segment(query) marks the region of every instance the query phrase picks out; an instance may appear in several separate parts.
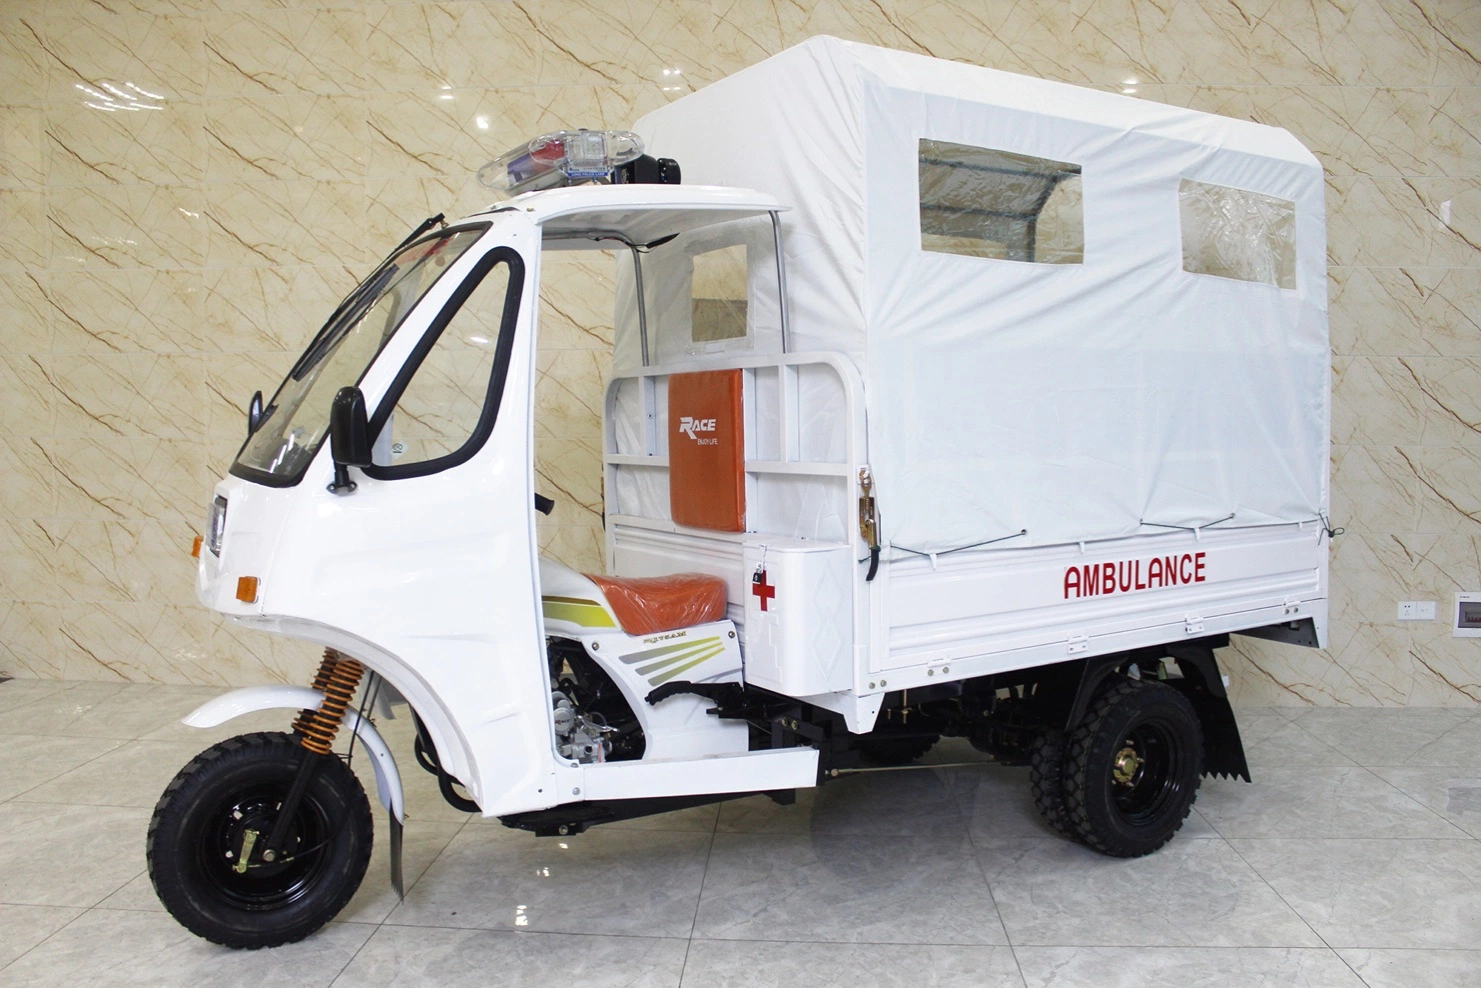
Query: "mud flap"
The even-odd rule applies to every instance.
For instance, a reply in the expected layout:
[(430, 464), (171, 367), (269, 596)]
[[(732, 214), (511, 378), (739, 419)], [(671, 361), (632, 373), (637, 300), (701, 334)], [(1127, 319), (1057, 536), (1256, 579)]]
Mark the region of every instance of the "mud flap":
[(1170, 679), (1166, 683), (1182, 691), (1193, 705), (1200, 718), (1205, 739), (1204, 774), (1218, 777), (1241, 778), (1247, 782), (1252, 781), (1235, 718), (1224, 687), (1222, 675), (1212, 647), (1191, 643), (1180, 645), (1169, 645), (1166, 649), (1183, 674), (1182, 679)]
[(398, 900), (404, 900), (403, 855), (403, 826), (393, 813), (388, 813), (390, 846), (389, 847), (391, 883), (398, 896)]

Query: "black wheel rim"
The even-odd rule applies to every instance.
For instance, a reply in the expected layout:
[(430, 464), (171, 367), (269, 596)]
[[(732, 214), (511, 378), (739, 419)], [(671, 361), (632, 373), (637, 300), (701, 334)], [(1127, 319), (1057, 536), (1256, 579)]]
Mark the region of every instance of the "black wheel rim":
[[(265, 782), (237, 787), (222, 797), (205, 820), (197, 846), (197, 866), (211, 895), (236, 908), (252, 911), (269, 911), (289, 906), (309, 894), (326, 868), (328, 856), (325, 845), (334, 832), (327, 814), (311, 794), (306, 792), (275, 861), (262, 861), (264, 846), (276, 818), (276, 808), (287, 793), (288, 785)], [(250, 830), (258, 834), (245, 870), (238, 870), (241, 855)]]
[(1142, 827), (1158, 822), (1169, 809), (1179, 804), (1183, 795), (1183, 751), (1170, 724), (1159, 719), (1150, 719), (1132, 727), (1112, 754), (1111, 775), (1112, 802), (1120, 817), (1132, 827)]

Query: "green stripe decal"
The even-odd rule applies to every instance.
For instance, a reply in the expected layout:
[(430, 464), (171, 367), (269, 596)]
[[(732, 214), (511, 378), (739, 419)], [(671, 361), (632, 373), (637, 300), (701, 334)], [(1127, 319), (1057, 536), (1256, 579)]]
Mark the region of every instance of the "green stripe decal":
[(679, 665), (659, 674), (648, 681), (652, 686), (658, 686), (700, 664), (725, 652), (723, 645), (718, 645), (710, 650), (697, 656), (685, 664)]

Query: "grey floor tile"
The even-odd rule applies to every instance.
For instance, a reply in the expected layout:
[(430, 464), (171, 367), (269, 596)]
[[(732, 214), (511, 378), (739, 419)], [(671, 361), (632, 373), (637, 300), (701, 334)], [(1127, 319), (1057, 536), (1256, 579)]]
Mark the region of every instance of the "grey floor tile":
[(1247, 732), (1244, 723), (1239, 724), (1247, 761), (1256, 782), (1265, 770), (1300, 767), (1356, 766), (1357, 762), (1337, 749), (1308, 732), (1298, 724), (1290, 721), (1267, 718), (1260, 722), (1259, 727), (1270, 726), (1274, 728), (1267, 732)]
[(0, 732), (8, 734), (37, 734), (80, 737), (101, 737), (128, 740), (139, 738), (169, 722), (183, 717), (219, 689), (183, 686), (153, 686), (134, 684), (100, 684), (84, 683), (8, 711), (0, 720)]
[(772, 988), (802, 985), (831, 988), (1022, 988), (1023, 984), (1011, 947), (995, 946), (718, 941), (697, 939), (691, 943), (684, 969), (683, 988)]
[(73, 907), (4, 905), (0, 903), (0, 969), (4, 968), (81, 914), (84, 910)]
[[(390, 881), (388, 827), (386, 812), (375, 805), (376, 837), (373, 854), (360, 888), (354, 897), (337, 918), (342, 921), (379, 923), (385, 920), (400, 902)], [(403, 858), (403, 873), (406, 890), (411, 890), (464, 826), (460, 823), (415, 822), (409, 821), (404, 833)]]
[(260, 985), (316, 987), (328, 985), (375, 930), (371, 925), (334, 923), (301, 942), (269, 950), (237, 951), (219, 947), (195, 936), (164, 914), (92, 909), (0, 972), (0, 985), (33, 988), (131, 988), (135, 986), (225, 986)]
[(1473, 711), (1461, 708), (1322, 708), (1307, 711), (1295, 720), (1296, 724), (1365, 767), (1422, 767), (1481, 768), (1481, 725)]
[(1398, 837), (1465, 838), (1466, 834), (1414, 799), (1404, 794), (1367, 769), (1356, 767), (1267, 768), (1254, 784), (1224, 780), (1205, 780), (1198, 807), (1219, 834), (1227, 838), (1327, 838)]
[(1111, 859), (1073, 842), (1052, 839), (978, 842), (978, 853), (1013, 945), (1160, 946), (1322, 946), (1320, 939), (1224, 840), (1215, 839), (1175, 839), (1154, 854), (1136, 859)]
[(1472, 988), (1481, 983), (1481, 950), (1344, 949), (1337, 952), (1362, 978), (1370, 988)]
[(833, 834), (868, 836), (963, 837), (967, 830), (955, 796), (944, 775), (947, 770), (914, 769), (848, 776), (833, 780), (818, 788), (798, 791), (796, 804), (784, 807), (765, 797), (752, 797), (725, 803), (721, 809), (716, 831), (738, 833)]
[(1364, 988), (1364, 983), (1332, 950), (1321, 948), (1016, 947), (1016, 952), (1028, 988), (1255, 988)]
[(380, 927), (336, 981), (333, 988), (420, 988), (434, 984), (443, 988), (484, 988), (491, 985), (569, 985), (587, 988), (674, 988), (678, 985), (688, 942), (681, 939), (401, 927), (389, 925)]
[(1481, 842), (1470, 840), (1266, 840), (1230, 840), (1231, 844), (1332, 947), (1426, 947), (1470, 949), (1481, 940)]
[(696, 937), (714, 939), (967, 944), (1007, 944), (989, 889), (974, 860), (970, 843), (964, 838), (891, 838), (832, 835), (759, 835), (717, 834), (695, 925)]
[(1481, 838), (1481, 770), (1474, 771), (1422, 768), (1374, 768), (1372, 772), (1475, 837)]
[(39, 786), (92, 760), (124, 743), (116, 739), (55, 737), (31, 735), (6, 735), (2, 741), (4, 753), (0, 758), (0, 802), (4, 801)]
[(170, 781), (198, 752), (194, 746), (173, 742), (127, 741), (86, 763), (16, 797), (18, 801), (43, 802), (79, 805), (99, 805), (153, 807)]
[(24, 679), (13, 679), (0, 683), (0, 730), (3, 730), (3, 720), (5, 712), (44, 697), (56, 694), (72, 687), (77, 683), (63, 681)]
[(0, 902), (16, 904), (92, 906), (125, 884), (145, 868), (143, 852), (149, 809), (130, 807), (83, 807), (43, 803), (24, 803), (13, 800), (0, 805)]
[(1033, 802), (1027, 768), (990, 765), (980, 768), (954, 770), (951, 779), (966, 826), (973, 839), (1054, 836), (1054, 831), (1044, 823)]
[(475, 822), (462, 829), (388, 918), (391, 924), (622, 935), (687, 937), (691, 930), (711, 840), (711, 834), (600, 830), (569, 838), (539, 838), (505, 829), (493, 822)]

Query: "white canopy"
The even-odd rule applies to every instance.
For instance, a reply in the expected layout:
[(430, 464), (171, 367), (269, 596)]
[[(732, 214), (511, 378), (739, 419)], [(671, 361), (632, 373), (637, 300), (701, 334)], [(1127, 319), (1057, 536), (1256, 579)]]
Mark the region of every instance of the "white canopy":
[[(865, 383), (870, 452), (885, 533), (895, 546), (939, 552), (1024, 532), (1003, 546), (1053, 544), (1222, 522), (1228, 527), (1311, 520), (1327, 512), (1329, 377), (1322, 171), (1314, 156), (1284, 130), (1044, 80), (821, 37), (788, 50), (646, 116), (636, 126), (651, 153), (679, 160), (686, 183), (761, 189), (794, 208), (782, 215), (792, 351), (841, 351), (857, 363)], [(1053, 219), (1044, 204), (1062, 184), (1066, 191)], [(992, 175), (1009, 184), (983, 191)]]

